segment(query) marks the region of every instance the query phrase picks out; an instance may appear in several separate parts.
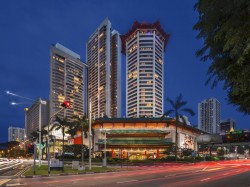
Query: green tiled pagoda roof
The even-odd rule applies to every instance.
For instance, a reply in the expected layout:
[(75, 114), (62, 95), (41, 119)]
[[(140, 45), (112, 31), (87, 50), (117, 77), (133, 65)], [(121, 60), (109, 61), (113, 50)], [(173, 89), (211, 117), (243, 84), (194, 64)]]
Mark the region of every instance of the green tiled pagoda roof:
[[(162, 139), (158, 140), (142, 139), (111, 139), (107, 140), (106, 144), (109, 145), (168, 145), (173, 143), (166, 140)], [(99, 144), (104, 144), (104, 140), (100, 140), (96, 143)]]
[(150, 134), (148, 133), (158, 134), (169, 133), (167, 132), (162, 130), (152, 129), (113, 129), (115, 130), (110, 130), (106, 132), (109, 134)]

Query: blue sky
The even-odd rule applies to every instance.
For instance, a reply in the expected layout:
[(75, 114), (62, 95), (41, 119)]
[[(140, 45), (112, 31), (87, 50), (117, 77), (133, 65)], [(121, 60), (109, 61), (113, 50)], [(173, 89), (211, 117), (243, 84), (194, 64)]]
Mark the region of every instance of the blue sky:
[[(77, 53), (81, 55), (82, 60), (86, 62), (86, 43), (89, 37), (107, 16), (110, 20), (113, 28), (124, 34), (129, 30), (136, 19), (140, 22), (145, 21), (150, 23), (160, 20), (162, 26), (166, 32), (170, 34), (170, 38), (165, 53), (165, 97), (175, 98), (180, 93), (182, 93), (190, 108), (194, 110), (196, 114), (193, 118), (189, 116), (189, 119), (193, 125), (197, 124), (198, 119), (197, 112), (197, 106), (199, 102), (206, 98), (215, 97), (221, 102), (221, 119), (233, 118), (236, 121), (238, 129), (244, 129), (249, 128), (250, 117), (236, 111), (235, 107), (227, 104), (226, 92), (222, 89), (222, 83), (213, 89), (204, 85), (207, 78), (207, 70), (209, 66), (209, 62), (201, 62), (195, 55), (195, 51), (202, 46), (202, 41), (196, 39), (197, 32), (192, 29), (193, 25), (197, 21), (198, 16), (193, 7), (196, 1), (191, 0), (187, 1), (183, 0), (158, 0), (152, 1), (146, 0), (142, 1), (136, 0), (76, 0), (72, 1), (66, 0), (45, 0), (41, 1), (27, 0), (23, 1), (15, 0), (9, 0), (7, 1), (0, 1), (0, 52), (1, 56), (0, 83), (0, 100), (2, 107), (0, 107), (0, 125), (1, 131), (0, 142), (7, 141), (7, 129), (10, 125), (20, 127), (24, 127), (24, 113), (23, 108), (30, 106), (26, 104), (15, 106), (8, 104), (13, 101), (18, 102), (27, 102), (26, 100), (6, 95), (4, 91), (9, 90), (14, 93), (35, 99), (41, 97), (45, 99), (49, 97), (49, 55), (50, 45), (58, 42)], [(123, 106), (125, 106), (125, 97), (123, 97)], [(125, 67), (125, 61), (123, 57), (123, 67)], [(125, 116), (125, 107), (123, 107), (123, 113)], [(166, 111), (169, 106), (165, 104)]]

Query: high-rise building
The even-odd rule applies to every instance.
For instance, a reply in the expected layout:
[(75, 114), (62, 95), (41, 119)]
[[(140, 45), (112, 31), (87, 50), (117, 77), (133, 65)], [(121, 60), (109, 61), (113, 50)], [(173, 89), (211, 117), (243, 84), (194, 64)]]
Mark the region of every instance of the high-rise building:
[(25, 108), (25, 129), (28, 140), (32, 138), (31, 133), (36, 131), (39, 130), (39, 117), (41, 117), (41, 128), (42, 128), (47, 125), (48, 125), (49, 113), (49, 102), (45, 100), (42, 101), (41, 108), (40, 107), (40, 101), (38, 100), (32, 104), (31, 107), (27, 108)]
[(57, 44), (51, 46), (50, 53), (50, 117), (61, 109), (61, 105), (65, 100), (70, 102), (71, 107), (66, 110), (61, 111), (57, 116), (62, 119), (62, 118), (66, 118), (70, 121), (74, 115), (79, 116), (84, 116), (84, 69), (85, 65), (80, 59), (80, 55), (79, 55), (63, 46), (57, 43)]
[(151, 24), (145, 23), (140, 23), (136, 21), (131, 28), (125, 35), (121, 36), (122, 42), (122, 51), (126, 56), (126, 116), (129, 117), (144, 117), (142, 116), (153, 117), (162, 116), (164, 108), (164, 62), (164, 54), (169, 36), (162, 28), (159, 21)]
[(121, 54), (120, 56), (121, 47), (120, 34), (115, 30), (111, 32), (111, 24), (109, 20), (105, 19), (88, 40), (87, 45), (87, 54), (88, 76), (88, 108), (90, 107), (89, 104), (91, 101), (91, 113), (95, 119), (104, 116), (113, 117), (121, 117)]
[(24, 128), (14, 127), (12, 127), (12, 126), (8, 128), (8, 142), (14, 141), (18, 141), (20, 142), (25, 141), (25, 130)]
[(234, 131), (236, 128), (236, 122), (232, 119), (228, 119), (226, 120), (222, 120), (220, 123), (220, 132), (223, 133), (227, 133), (231, 131), (232, 130)]
[(198, 104), (198, 128), (208, 133), (215, 134), (219, 133), (220, 131), (220, 126), (219, 128), (220, 122), (220, 104), (218, 100), (214, 98), (210, 98), (204, 100)]

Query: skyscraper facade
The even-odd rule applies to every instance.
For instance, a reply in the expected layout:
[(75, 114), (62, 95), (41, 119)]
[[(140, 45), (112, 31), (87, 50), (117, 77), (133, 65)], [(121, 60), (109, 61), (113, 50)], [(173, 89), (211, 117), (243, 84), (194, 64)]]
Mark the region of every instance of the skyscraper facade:
[(49, 102), (45, 100), (43, 100), (43, 104), (41, 104), (41, 109), (39, 106), (39, 100), (38, 100), (32, 104), (29, 108), (25, 108), (25, 128), (26, 134), (28, 139), (32, 139), (32, 137), (31, 133), (36, 131), (39, 130), (39, 114), (41, 114), (41, 128), (42, 128), (47, 125), (48, 125), (49, 115)]
[(95, 119), (103, 116), (114, 117), (121, 117), (121, 94), (120, 90), (121, 84), (121, 54), (120, 56), (121, 47), (120, 34), (116, 31), (111, 32), (111, 24), (109, 20), (105, 19), (88, 40), (87, 45), (87, 54), (88, 76), (88, 108), (90, 107), (89, 103), (91, 102), (91, 113)]
[(77, 116), (84, 116), (84, 71), (85, 65), (80, 59), (80, 55), (79, 55), (63, 46), (57, 43), (57, 44), (51, 46), (50, 53), (50, 117), (61, 109), (61, 105), (65, 100), (70, 102), (71, 107), (66, 110), (61, 111), (57, 116), (61, 118), (66, 118), (70, 121), (72, 120), (72, 116), (76, 115)]
[(8, 142), (14, 141), (18, 141), (22, 142), (20, 141), (25, 141), (25, 129), (17, 127), (12, 127), (12, 126), (8, 128)]
[(210, 98), (204, 100), (198, 104), (198, 127), (199, 129), (211, 134), (216, 134), (220, 132), (220, 104), (218, 100), (214, 98)]
[(129, 117), (153, 117), (162, 116), (164, 108), (163, 102), (164, 104), (164, 54), (169, 35), (165, 32), (161, 26), (159, 21), (152, 24), (144, 23), (140, 23), (136, 21), (131, 28), (126, 34), (121, 36), (122, 42), (122, 51), (126, 56), (126, 116)]

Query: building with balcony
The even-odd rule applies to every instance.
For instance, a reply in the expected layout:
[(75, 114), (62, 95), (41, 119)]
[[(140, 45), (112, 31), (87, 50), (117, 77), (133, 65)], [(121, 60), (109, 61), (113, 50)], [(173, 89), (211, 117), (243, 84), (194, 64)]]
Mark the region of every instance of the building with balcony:
[(198, 104), (198, 127), (199, 129), (211, 134), (216, 134), (220, 133), (220, 104), (218, 100), (214, 98), (210, 98), (204, 100)]

